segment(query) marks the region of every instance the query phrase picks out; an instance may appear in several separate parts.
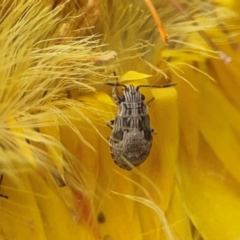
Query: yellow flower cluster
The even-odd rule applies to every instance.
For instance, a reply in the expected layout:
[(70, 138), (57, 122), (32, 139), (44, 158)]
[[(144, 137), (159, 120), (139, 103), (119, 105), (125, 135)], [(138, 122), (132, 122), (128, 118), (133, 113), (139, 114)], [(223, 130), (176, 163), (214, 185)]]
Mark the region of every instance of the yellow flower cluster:
[[(48, 239), (65, 240), (69, 239), (100, 240), (240, 240), (240, 230), (238, 222), (240, 218), (240, 159), (239, 132), (240, 112), (238, 58), (240, 29), (238, 12), (240, 8), (238, 0), (227, 1), (221, 0), (192, 1), (178, 0), (152, 1), (155, 11), (161, 19), (169, 37), (168, 46), (163, 42), (159, 33), (158, 21), (154, 19), (147, 0), (77, 1), (3, 0), (0, 5), (0, 62), (1, 79), (0, 84), (0, 172), (1, 176), (0, 207), (0, 239), (20, 240), (29, 239)], [(149, 107), (151, 126), (158, 132), (153, 137), (153, 145), (150, 155), (144, 163), (130, 171), (118, 168), (111, 158), (108, 140), (111, 131), (105, 123), (115, 117), (117, 109), (111, 97), (111, 87), (103, 84), (116, 81), (113, 71), (118, 75), (119, 81), (125, 84), (165, 84), (171, 82), (177, 83), (177, 87), (162, 89), (151, 88), (141, 89), (147, 100), (154, 98)]]

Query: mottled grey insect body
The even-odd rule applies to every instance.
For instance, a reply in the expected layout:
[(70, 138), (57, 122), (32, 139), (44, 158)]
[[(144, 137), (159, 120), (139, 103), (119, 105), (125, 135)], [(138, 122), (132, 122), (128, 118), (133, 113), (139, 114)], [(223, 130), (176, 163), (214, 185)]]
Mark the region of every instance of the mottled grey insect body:
[[(112, 132), (109, 139), (111, 155), (115, 163), (121, 168), (128, 170), (132, 169), (131, 164), (135, 167), (138, 166), (145, 161), (149, 154), (152, 146), (152, 136), (155, 132), (150, 126), (150, 121), (148, 113), (148, 106), (144, 102), (145, 96), (139, 92), (139, 88), (142, 87), (169, 87), (175, 85), (175, 83), (167, 84), (169, 85), (160, 86), (142, 85), (135, 87), (132, 85), (126, 86), (122, 84), (116, 83), (117, 84), (110, 83), (106, 83), (109, 85), (113, 85), (114, 87), (112, 93), (113, 97), (119, 108), (116, 118), (108, 123), (108, 126), (112, 128)], [(123, 96), (119, 97), (117, 93), (116, 86), (120, 86), (124, 87)]]
[(152, 130), (150, 127), (150, 123), (148, 113), (148, 109), (147, 105), (143, 101), (145, 96), (141, 94), (137, 87), (130, 85), (127, 88), (124, 84), (120, 86), (124, 86), (123, 96), (119, 98), (115, 92), (117, 90), (113, 88), (113, 95), (115, 100), (119, 107), (117, 117), (108, 125), (112, 127), (112, 132), (109, 139), (110, 145), (110, 151), (113, 159), (116, 164), (120, 167), (127, 170), (131, 170), (131, 166), (127, 164), (126, 160), (130, 162), (133, 166), (137, 166), (141, 164), (148, 156), (150, 152), (152, 144)]

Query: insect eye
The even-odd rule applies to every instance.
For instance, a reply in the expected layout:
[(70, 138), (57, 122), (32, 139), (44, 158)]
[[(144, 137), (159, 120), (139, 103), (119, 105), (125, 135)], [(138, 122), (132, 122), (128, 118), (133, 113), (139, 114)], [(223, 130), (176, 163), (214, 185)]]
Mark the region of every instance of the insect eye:
[(141, 95), (141, 100), (144, 101), (145, 99), (145, 97), (142, 93)]

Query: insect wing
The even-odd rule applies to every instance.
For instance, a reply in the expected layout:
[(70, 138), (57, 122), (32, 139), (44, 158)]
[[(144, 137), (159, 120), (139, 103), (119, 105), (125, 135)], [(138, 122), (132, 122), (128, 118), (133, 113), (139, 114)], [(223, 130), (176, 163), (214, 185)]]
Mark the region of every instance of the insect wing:
[(112, 157), (114, 161), (118, 166), (127, 170), (132, 170), (131, 166), (126, 162), (128, 161), (134, 166), (140, 165), (149, 155), (152, 143), (152, 132), (150, 126), (149, 116), (143, 110), (146, 106), (142, 105), (139, 109), (133, 107), (128, 109), (124, 103), (119, 107), (119, 112), (114, 122), (113, 130), (109, 140), (111, 145), (110, 149)]

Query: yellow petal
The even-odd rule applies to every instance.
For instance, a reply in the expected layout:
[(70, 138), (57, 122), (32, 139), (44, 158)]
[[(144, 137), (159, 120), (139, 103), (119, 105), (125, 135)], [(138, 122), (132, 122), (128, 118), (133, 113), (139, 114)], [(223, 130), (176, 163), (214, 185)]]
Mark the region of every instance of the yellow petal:
[(145, 79), (151, 77), (151, 75), (146, 74), (134, 71), (129, 71), (125, 73), (120, 77), (120, 80), (124, 81), (125, 80), (136, 80)]
[[(46, 144), (45, 146), (47, 150), (49, 156), (53, 161), (54, 166), (56, 166), (56, 169), (60, 175), (63, 180), (64, 180), (64, 161), (62, 152), (60, 144), (59, 147), (57, 143), (59, 141), (60, 141), (59, 127), (58, 127), (56, 122), (56, 126), (52, 126), (42, 127), (40, 128), (40, 132), (47, 135), (48, 136), (54, 138), (56, 141), (57, 139), (55, 146), (54, 145)], [(54, 123), (55, 122), (51, 123), (54, 124)]]
[(192, 239), (191, 226), (190, 221), (184, 207), (182, 203), (183, 200), (180, 193), (177, 185), (175, 185), (171, 197), (171, 199), (168, 210), (166, 214), (169, 224), (173, 232), (175, 238), (173, 239)]
[(24, 158), (24, 161), (26, 161), (30, 163), (33, 167), (36, 167), (37, 165), (36, 161), (34, 158), (33, 154), (25, 137), (27, 137), (27, 133), (24, 133), (24, 131), (22, 128), (21, 124), (17, 122), (15, 118), (12, 118), (8, 120), (8, 122), (11, 130), (10, 132), (17, 146), (15, 150), (17, 152)]
[(239, 185), (225, 169), (214, 153), (209, 147), (203, 137), (200, 137), (199, 144), (199, 151), (196, 159), (189, 158), (184, 151), (182, 146), (180, 153), (180, 158), (178, 164), (178, 172), (179, 176), (180, 190), (184, 200), (186, 209), (191, 219), (200, 232), (204, 239), (216, 239), (220, 240), (229, 239), (229, 240), (238, 239), (240, 232), (238, 225), (238, 220), (240, 216)]

